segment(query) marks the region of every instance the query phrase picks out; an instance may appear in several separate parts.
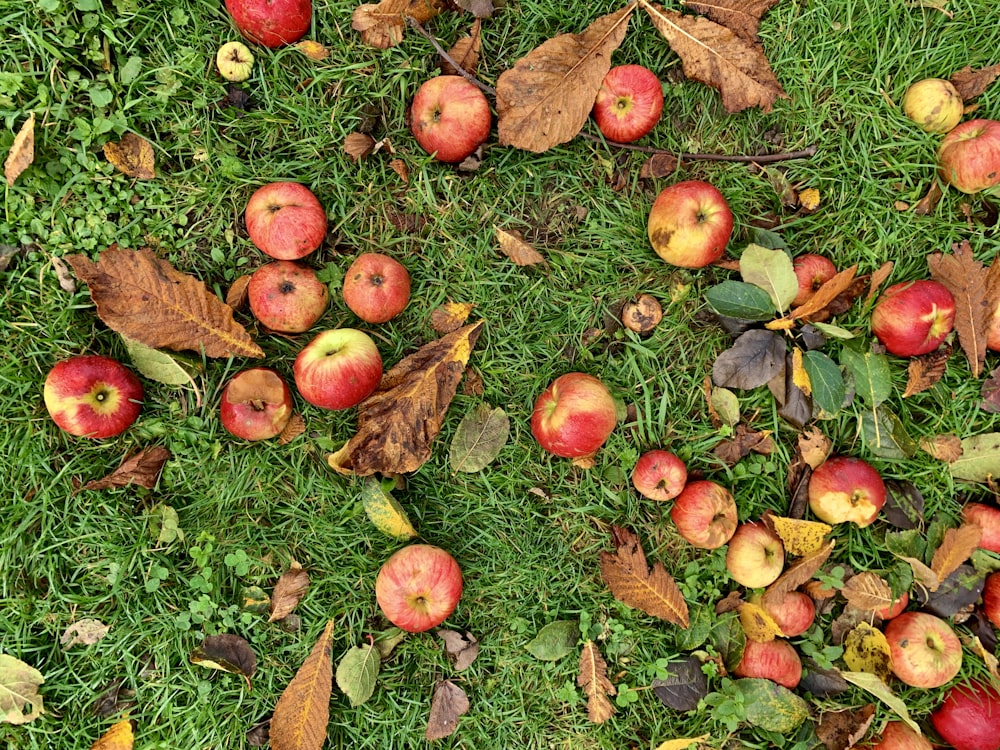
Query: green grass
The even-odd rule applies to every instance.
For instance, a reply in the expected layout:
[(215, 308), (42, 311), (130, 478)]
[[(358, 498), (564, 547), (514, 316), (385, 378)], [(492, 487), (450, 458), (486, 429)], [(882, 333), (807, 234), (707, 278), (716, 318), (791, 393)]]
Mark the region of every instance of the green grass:
[[(413, 276), (413, 302), (401, 317), (373, 331), (388, 364), (433, 338), (428, 312), (447, 300), (472, 302), (486, 326), (471, 359), (485, 393), (455, 397), (431, 459), (397, 494), (424, 540), (452, 551), (464, 570), (467, 589), (448, 625), (475, 633), (483, 648), (472, 668), (456, 676), (433, 635), (409, 637), (383, 665), (373, 699), (357, 709), (334, 690), (328, 747), (421, 748), (433, 684), (454, 676), (468, 693), (472, 707), (444, 748), (653, 748), (666, 739), (710, 733), (710, 747), (813, 747), (811, 728), (785, 738), (741, 725), (735, 734), (712, 712), (676, 713), (643, 689), (604, 726), (589, 724), (572, 655), (552, 664), (536, 661), (523, 647), (547, 622), (582, 618), (593, 625), (615, 684), (648, 687), (658, 661), (681, 655), (678, 630), (615, 602), (599, 577), (599, 552), (610, 548), (610, 524), (636, 529), (651, 560), (663, 560), (692, 605), (710, 606), (735, 587), (724, 570), (724, 552), (696, 553), (677, 536), (663, 506), (640, 500), (627, 482), (634, 459), (648, 447), (669, 446), (696, 472), (733, 488), (743, 519), (787, 508), (784, 478), (796, 438), (764, 389), (740, 394), (741, 408), (757, 428), (773, 430), (777, 453), (725, 468), (710, 453), (719, 436), (708, 418), (701, 387), (727, 337), (706, 317), (702, 294), (724, 271), (678, 272), (656, 259), (645, 240), (646, 213), (657, 192), (672, 180), (640, 180), (642, 156), (579, 139), (538, 156), (489, 144), (481, 169), (465, 176), (424, 156), (406, 130), (405, 107), (418, 84), (437, 70), (432, 45), (412, 31), (395, 50), (369, 50), (350, 27), (352, 2), (317, 0), (312, 35), (332, 52), (317, 64), (293, 49), (256, 49), (248, 112), (217, 106), (226, 93), (212, 62), (217, 46), (237, 36), (219, 2), (45, 1), (1, 4), (0, 151), (5, 153), (29, 111), (37, 117), (35, 165), (4, 193), (0, 244), (18, 248), (0, 283), (0, 648), (43, 672), (46, 715), (25, 727), (0, 726), (0, 739), (11, 749), (88, 747), (118, 716), (96, 718), (90, 707), (114, 679), (133, 692), (138, 748), (233, 748), (275, 702), (329, 619), (335, 620), (333, 658), (384, 628), (372, 591), (378, 567), (399, 545), (371, 527), (360, 504), (361, 481), (333, 474), (324, 457), (353, 433), (354, 414), (329, 414), (301, 404), (308, 432), (287, 446), (247, 443), (228, 437), (216, 418), (221, 387), (245, 362), (206, 361), (196, 391), (149, 383), (141, 421), (118, 439), (92, 443), (63, 435), (48, 419), (40, 394), (46, 371), (61, 358), (86, 351), (128, 359), (119, 338), (99, 322), (84, 284), (73, 295), (60, 289), (50, 258), (119, 246), (149, 247), (220, 292), (263, 260), (245, 235), (241, 214), (251, 190), (270, 180), (293, 179), (314, 188), (330, 218), (328, 241), (312, 260), (335, 284), (357, 252), (385, 251), (402, 260)], [(731, 252), (746, 245), (753, 221), (773, 220), (793, 253), (815, 251), (867, 272), (892, 259), (897, 280), (926, 276), (925, 255), (967, 238), (986, 262), (998, 251), (995, 228), (983, 225), (987, 202), (949, 192), (929, 217), (897, 210), (895, 202), (917, 203), (931, 184), (936, 137), (918, 132), (897, 107), (910, 81), (992, 63), (1000, 38), (990, 0), (950, 0), (947, 15), (902, 1), (840, 0), (809, 4), (783, 0), (765, 18), (760, 34), (772, 65), (789, 96), (768, 113), (725, 114), (715, 91), (682, 79), (680, 64), (641, 12), (613, 61), (649, 64), (666, 82), (665, 118), (645, 142), (672, 150), (735, 153), (819, 147), (816, 157), (780, 165), (791, 183), (820, 189), (820, 210), (803, 216), (785, 211), (765, 175), (740, 164), (685, 163), (676, 177), (710, 179), (728, 198), (738, 221)], [(587, 472), (541, 453), (527, 426), (533, 400), (553, 377), (573, 369), (597, 374), (639, 412), (638, 426), (619, 428)], [(893, 360), (896, 393), (889, 403), (914, 438), (995, 430), (962, 357), (954, 355), (940, 384), (904, 401), (905, 362)], [(488, 83), (543, 40), (619, 7), (513, 0), (484, 26), (480, 78)], [(820, 424), (839, 451), (871, 458), (886, 477), (912, 480), (927, 498), (927, 516), (955, 520), (962, 501), (987, 497), (985, 487), (956, 485), (941, 465), (920, 452), (904, 462), (872, 459), (859, 435), (859, 406)], [(451, 476), (446, 449), (462, 416), (480, 400), (507, 410), (512, 437), (496, 462), (479, 474)], [(310, 570), (311, 588), (299, 607), (301, 630), (290, 633), (237, 609), (244, 586), (270, 587), (293, 558)], [(251, 692), (239, 679), (187, 663), (203, 633), (236, 632), (251, 641), (261, 661)], [(101, 477), (138, 447), (157, 444), (173, 454), (156, 490), (77, 491), (78, 483)], [(586, 345), (582, 334), (604, 323), (614, 304), (644, 291), (665, 301), (665, 322), (645, 341), (619, 331)], [(128, 131), (147, 137), (156, 148), (158, 179), (139, 183), (113, 171), (100, 148)], [(860, 568), (892, 565), (881, 522), (866, 530), (837, 529), (839, 559)], [(361, 128), (390, 141), (411, 175), (403, 184), (383, 151), (355, 165), (341, 151), (346, 134)], [(496, 250), (494, 226), (521, 230), (548, 259), (545, 268), (516, 268)], [(103, 642), (63, 651), (58, 638), (70, 623), (91, 616), (112, 626)], [(158, 546), (148, 527), (157, 502), (176, 508), (185, 540)], [(261, 336), (267, 362), (287, 374), (305, 338)], [(428, 25), (446, 47), (468, 28), (469, 18), (448, 13)], [(939, 691), (899, 690), (921, 722), (939, 698)], [(320, 328), (358, 324), (336, 293)], [(1000, 117), (1000, 86), (977, 99), (981, 116)], [(865, 332), (869, 310), (859, 303), (837, 323)], [(391, 220), (402, 213), (427, 219), (416, 231), (400, 231)], [(855, 691), (838, 700), (812, 701), (817, 710), (869, 700)], [(980, 659), (967, 650), (962, 677), (986, 673)], [(224, 561), (240, 552), (252, 563), (244, 576)], [(611, 189), (615, 171), (624, 174), (624, 189)], [(829, 615), (811, 635), (822, 643)], [(201, 566), (190, 553), (212, 546)], [(881, 705), (875, 727), (890, 715)]]

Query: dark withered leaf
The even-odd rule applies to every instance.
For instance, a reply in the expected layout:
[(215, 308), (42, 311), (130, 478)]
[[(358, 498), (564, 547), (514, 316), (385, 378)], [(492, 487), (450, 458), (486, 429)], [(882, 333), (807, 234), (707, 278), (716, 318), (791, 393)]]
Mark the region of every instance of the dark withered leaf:
[(436, 635), (444, 641), (445, 651), (451, 660), (455, 671), (461, 671), (467, 669), (477, 658), (479, 651), (479, 642), (473, 634), (467, 631), (463, 634), (455, 631), (443, 629), (436, 631)]
[(989, 619), (983, 610), (977, 607), (969, 621), (966, 623), (974, 635), (979, 638), (984, 648), (991, 653), (995, 653), (998, 645), (998, 636)]
[(458, 718), (469, 710), (469, 703), (467, 695), (463, 689), (450, 680), (442, 680), (436, 684), (433, 695), (429, 719), (425, 732), (425, 737), (429, 742), (449, 736), (458, 728)]
[(867, 704), (857, 709), (848, 709), (836, 711), (827, 711), (822, 714), (816, 726), (816, 733), (818, 737), (828, 750), (848, 750), (853, 747), (863, 738), (872, 722), (876, 710), (874, 704)]
[(792, 354), (786, 354), (785, 367), (773, 379), (768, 382), (768, 387), (779, 406), (778, 413), (784, 420), (797, 429), (803, 429), (812, 418), (813, 408), (811, 400), (799, 386), (794, 383), (794, 369), (792, 365)]
[(654, 692), (663, 704), (678, 711), (690, 711), (696, 709), (700, 700), (708, 694), (708, 685), (707, 678), (701, 668), (701, 661), (697, 656), (691, 655), (682, 660), (669, 664), (667, 668), (670, 674), (664, 679), (654, 679), (652, 685)]
[(772, 332), (760, 329), (751, 329), (740, 336), (731, 348), (720, 354), (713, 365), (713, 382), (717, 386), (749, 390), (766, 384), (782, 371), (785, 365), (785, 343), (781, 336)]
[(936, 591), (930, 593), (922, 586), (913, 586), (912, 597), (929, 612), (943, 618), (950, 618), (961, 610), (974, 604), (980, 597), (984, 584), (984, 576), (976, 571), (971, 565), (964, 564), (943, 580)]
[(247, 731), (246, 736), (247, 744), (252, 747), (258, 747), (266, 745), (269, 741), (269, 734), (271, 715), (268, 714), (257, 722)]
[(1000, 366), (991, 372), (989, 377), (984, 381), (981, 391), (981, 395), (983, 399), (980, 408), (990, 413), (1000, 413)]
[(200, 645), (190, 652), (189, 658), (192, 663), (242, 676), (246, 681), (248, 686), (256, 671), (257, 663), (256, 655), (248, 642), (241, 637), (233, 634), (222, 634), (213, 636), (206, 636)]
[(124, 687), (124, 678), (118, 678), (111, 682), (108, 686), (97, 698), (91, 708), (93, 714), (101, 718), (108, 718), (124, 711), (128, 711), (135, 706), (135, 692)]
[(240, 112), (249, 111), (252, 107), (252, 102), (249, 93), (237, 85), (230, 83), (227, 87), (227, 95), (217, 103), (221, 108), (232, 107)]
[(821, 698), (836, 695), (847, 690), (850, 686), (837, 669), (826, 669), (819, 666), (816, 662), (809, 658), (803, 658), (803, 673), (798, 688)]
[(882, 512), (883, 517), (891, 524), (896, 527), (904, 530), (917, 528), (923, 521), (924, 499), (916, 485), (908, 480), (889, 480), (885, 481), (888, 497)]

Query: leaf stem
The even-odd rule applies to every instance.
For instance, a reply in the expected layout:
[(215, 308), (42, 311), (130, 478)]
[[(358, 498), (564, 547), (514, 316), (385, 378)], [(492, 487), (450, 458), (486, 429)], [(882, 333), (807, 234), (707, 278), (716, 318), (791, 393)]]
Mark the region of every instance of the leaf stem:
[(496, 97), (496, 90), (492, 87), (480, 81), (464, 69), (439, 43), (422, 25), (414, 16), (405, 15), (405, 20), (408, 24), (422, 35), (430, 42), (441, 57), (446, 61), (455, 69), (457, 73), (465, 78), (489, 95)]

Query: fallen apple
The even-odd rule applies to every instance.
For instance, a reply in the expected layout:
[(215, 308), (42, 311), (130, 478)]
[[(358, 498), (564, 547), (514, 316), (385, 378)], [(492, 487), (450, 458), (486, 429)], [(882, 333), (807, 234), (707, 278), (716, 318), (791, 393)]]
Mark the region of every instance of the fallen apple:
[(958, 125), (943, 138), (937, 153), (938, 173), (942, 180), (964, 193), (970, 194), (990, 189), (1000, 184), (1000, 121), (985, 119), (974, 119)]
[(684, 488), (687, 478), (687, 470), (683, 461), (673, 453), (665, 450), (656, 449), (643, 453), (638, 460), (632, 472), (632, 484), (639, 493), (650, 500), (667, 501), (677, 497)]
[(348, 308), (363, 321), (370, 323), (383, 323), (395, 317), (406, 307), (410, 297), (411, 283), (408, 271), (401, 263), (389, 256), (378, 253), (363, 253), (353, 262), (344, 276), (343, 287), (343, 297)]
[(240, 372), (231, 379), (222, 391), (220, 409), (220, 421), (226, 430), (237, 437), (252, 441), (267, 439), (277, 436), (283, 431), (292, 414), (293, 404), (292, 394), (284, 379), (272, 368), (253, 368)]
[(909, 603), (909, 594), (905, 590), (900, 596), (884, 607), (876, 610), (876, 614), (884, 621), (893, 619), (904, 612)]
[(225, 0), (225, 5), (237, 28), (246, 38), (270, 48), (274, 48), (295, 42), (302, 38), (310, 28), (312, 9), (311, 0)]
[(240, 42), (233, 41), (223, 44), (216, 53), (216, 66), (223, 79), (234, 82), (241, 82), (247, 80), (251, 74), (254, 58), (248, 47)]
[(249, 306), (256, 319), (270, 330), (285, 333), (298, 333), (306, 331), (313, 326), (326, 310), (329, 294), (326, 284), (322, 283), (311, 268), (291, 261), (274, 261), (259, 268), (251, 276), (247, 289)]
[(933, 750), (934, 747), (928, 739), (915, 731), (903, 721), (890, 721), (885, 726), (878, 740), (858, 747), (873, 750)]
[(531, 432), (542, 448), (558, 456), (568, 458), (580, 458), (591, 455), (601, 447), (611, 434), (617, 422), (617, 412), (614, 399), (604, 384), (596, 377), (582, 373), (575, 372), (562, 375), (552, 382), (536, 401), (531, 417)]
[(740, 662), (733, 671), (736, 676), (741, 677), (768, 679), (789, 689), (794, 689), (801, 680), (802, 672), (801, 659), (792, 645), (787, 641), (782, 639), (760, 642), (748, 639)]
[(982, 503), (971, 502), (964, 505), (961, 514), (962, 522), (978, 525), (982, 531), (979, 544), (980, 548), (991, 552), (1000, 553), (1000, 508)]
[(928, 78), (916, 82), (909, 86), (904, 95), (902, 103), (903, 112), (923, 130), (930, 133), (946, 133), (959, 124), (964, 112), (964, 102), (961, 95), (950, 81), (937, 78)]
[(126, 367), (116, 360), (98, 355), (77, 355), (56, 363), (46, 376), (43, 388), (43, 398), (47, 411), (57, 426), (72, 435), (100, 439), (116, 436), (133, 424), (139, 416), (144, 390), (138, 378)]
[(920, 688), (935, 688), (944, 685), (957, 675), (962, 665), (962, 645), (951, 628), (942, 618), (923, 612), (910, 611), (904, 613), (889, 621), (884, 630), (890, 648), (893, 673), (905, 684)]
[(834, 455), (814, 470), (808, 482), (807, 491), (810, 509), (817, 518), (829, 524), (852, 522), (861, 527), (866, 527), (874, 521), (886, 500), (886, 487), (878, 471), (862, 459)]
[(265, 185), (256, 190), (249, 200), (245, 212), (247, 232), (254, 245), (268, 255), (279, 260), (297, 260), (311, 253), (322, 244), (327, 228), (327, 217), (318, 199), (306, 186), (294, 182), (273, 182)]
[(1000, 351), (1000, 300), (998, 300), (996, 305), (992, 311), (989, 326), (987, 333), (987, 347), (991, 350), (996, 351)]
[(488, 101), (480, 89), (464, 77), (456, 75), (441, 75), (424, 82), (415, 95), (410, 108), (410, 129), (418, 143), (424, 150), (442, 162), (455, 163), (460, 162), (473, 153), (489, 136), (491, 125), (491, 115)]
[(784, 566), (784, 549), (780, 538), (761, 522), (751, 521), (739, 525), (729, 541), (726, 558), (726, 567), (733, 579), (738, 583), (749, 588), (762, 588), (774, 582), (780, 576)]
[(943, 284), (932, 280), (918, 280), (895, 284), (886, 289), (874, 307), (871, 317), (872, 332), (889, 352), (898, 356), (909, 357), (926, 354), (938, 348), (953, 328), (956, 309), (954, 297)]
[(732, 494), (727, 488), (708, 480), (698, 480), (687, 484), (677, 497), (670, 511), (671, 518), (680, 535), (693, 546), (704, 549), (717, 549), (730, 541), (738, 526), (738, 510)]
[(347, 328), (340, 328), (321, 332), (300, 351), (294, 362), (293, 371), (296, 388), (305, 400), (318, 407), (333, 410), (347, 409), (357, 405), (374, 391), (380, 382), (383, 370), (381, 356), (373, 340), (365, 332)]
[(383, 564), (377, 576), (375, 586), (376, 601), (387, 619), (395, 626), (412, 633), (423, 632), (439, 625), (454, 611), (461, 597), (463, 582), (459, 565), (449, 553), (438, 547), (426, 544), (412, 544), (397, 551)]
[(801, 306), (807, 302), (822, 285), (836, 274), (837, 270), (832, 261), (824, 256), (812, 253), (807, 253), (793, 258), (793, 269), (798, 281), (798, 291), (792, 302), (793, 307)]
[(722, 257), (733, 230), (733, 215), (725, 199), (719, 190), (707, 182), (691, 180), (676, 183), (663, 189), (656, 198), (650, 211), (647, 228), (648, 238), (658, 256), (670, 264), (686, 268), (700, 268), (710, 264)]
[(994, 686), (984, 682), (972, 681), (955, 685), (948, 689), (942, 702), (931, 714), (931, 722), (939, 735), (956, 750), (1000, 750), (1000, 691)]
[(663, 107), (664, 99), (662, 85), (655, 73), (641, 65), (630, 64), (613, 67), (607, 73), (598, 92), (592, 112), (595, 121), (602, 134), (609, 140), (621, 143), (630, 143), (644, 136), (652, 130), (659, 120)]
[(982, 594), (983, 611), (994, 627), (1000, 630), (1000, 571), (993, 571), (986, 577)]
[(763, 596), (757, 595), (750, 597), (750, 601), (763, 607), (765, 611), (779, 627), (783, 636), (790, 638), (802, 635), (810, 628), (815, 619), (816, 612), (815, 605), (811, 597), (801, 591), (792, 590), (776, 601), (773, 597), (765, 600)]

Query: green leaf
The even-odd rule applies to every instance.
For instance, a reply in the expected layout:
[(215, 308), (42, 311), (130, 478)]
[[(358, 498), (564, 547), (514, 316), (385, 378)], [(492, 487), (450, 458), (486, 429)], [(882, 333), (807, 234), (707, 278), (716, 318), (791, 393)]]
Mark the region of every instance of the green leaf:
[(365, 511), (373, 525), (381, 532), (393, 538), (402, 540), (414, 538), (417, 534), (402, 507), (389, 492), (394, 483), (394, 479), (383, 482), (373, 477), (367, 477), (362, 492), (362, 500)]
[(803, 366), (809, 376), (812, 399), (823, 411), (830, 415), (836, 414), (842, 408), (846, 395), (846, 386), (843, 375), (838, 365), (824, 353), (816, 350), (803, 353)]
[(474, 473), (480, 471), (496, 459), (509, 438), (510, 421), (504, 410), (498, 407), (492, 409), (487, 403), (480, 403), (464, 416), (459, 424), (451, 444), (449, 458), (452, 471)]
[(866, 402), (869, 407), (874, 408), (890, 397), (892, 390), (891, 374), (888, 359), (885, 355), (869, 352), (859, 353), (846, 346), (841, 351), (841, 364), (845, 366), (854, 378), (857, 394)]
[(545, 625), (531, 641), (524, 648), (537, 659), (547, 661), (554, 661), (560, 659), (574, 651), (581, 634), (579, 623), (575, 620), (558, 620)]
[(884, 703), (898, 715), (900, 719), (916, 732), (920, 733), (920, 729), (910, 717), (905, 703), (892, 693), (891, 689), (876, 675), (863, 672), (841, 672), (841, 676), (849, 682), (873, 695)]
[(727, 280), (707, 290), (705, 296), (707, 304), (718, 315), (742, 320), (755, 321), (771, 320), (775, 315), (775, 308), (769, 297), (765, 291), (754, 285), (736, 281)]
[(738, 398), (734, 392), (726, 388), (720, 387), (712, 389), (710, 400), (712, 408), (716, 411), (722, 421), (730, 426), (734, 426), (740, 421), (740, 408)]
[(122, 340), (133, 364), (140, 373), (147, 378), (166, 385), (179, 386), (193, 383), (189, 369), (182, 364), (185, 360), (178, 356), (151, 347), (123, 335)]
[(802, 698), (786, 688), (767, 679), (759, 678), (743, 678), (735, 681), (735, 687), (743, 694), (747, 722), (764, 730), (784, 734), (791, 733), (803, 723), (809, 716), (808, 706)]
[(779, 233), (756, 227), (750, 227), (750, 237), (752, 242), (757, 245), (772, 249), (782, 249), (786, 247), (786, 243)]
[(744, 282), (754, 285), (764, 290), (777, 310), (784, 311), (788, 309), (798, 292), (798, 280), (794, 271), (792, 261), (787, 253), (779, 249), (769, 249), (752, 243), (743, 252), (740, 259), (740, 271)]
[(128, 85), (138, 78), (142, 68), (142, 57), (133, 55), (129, 57), (119, 70), (119, 80), (121, 84)]
[(32, 721), (43, 713), (43, 699), (37, 690), (44, 681), (44, 677), (38, 670), (14, 657), (0, 653), (0, 723), (23, 724)]
[(916, 450), (916, 443), (909, 437), (902, 423), (896, 415), (883, 404), (862, 414), (861, 422), (863, 438), (869, 450), (879, 457), (893, 459), (901, 459), (911, 457)]
[(175, 541), (183, 541), (184, 535), (179, 526), (179, 517), (177, 511), (171, 506), (159, 503), (151, 509), (149, 522), (151, 535), (155, 538), (158, 544), (169, 544)]
[(814, 322), (809, 323), (814, 327), (827, 336), (833, 338), (844, 340), (849, 340), (855, 338), (856, 334), (839, 326), (823, 322)]
[(689, 627), (679, 631), (675, 638), (675, 646), (682, 651), (692, 651), (700, 647), (711, 637), (713, 629), (717, 622), (714, 612), (714, 606), (701, 604), (694, 604), (689, 609)]
[(348, 697), (352, 706), (358, 706), (366, 702), (373, 694), (380, 666), (380, 659), (378, 650), (373, 645), (362, 645), (353, 647), (347, 651), (338, 664), (336, 671), (336, 682), (341, 691)]
[(953, 478), (969, 481), (984, 482), (1000, 477), (1000, 432), (982, 434), (962, 439), (962, 456), (949, 467)]

